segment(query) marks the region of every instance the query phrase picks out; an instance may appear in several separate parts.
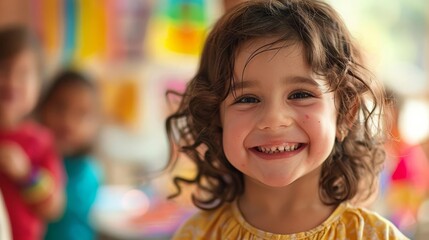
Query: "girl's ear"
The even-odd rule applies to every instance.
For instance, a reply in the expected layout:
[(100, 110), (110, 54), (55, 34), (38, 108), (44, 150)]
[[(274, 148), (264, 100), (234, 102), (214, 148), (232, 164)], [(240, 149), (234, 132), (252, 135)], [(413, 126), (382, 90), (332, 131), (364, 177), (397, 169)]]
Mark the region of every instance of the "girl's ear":
[(345, 130), (340, 127), (337, 127), (336, 136), (337, 140), (340, 142), (342, 142), (348, 133), (349, 132)]
[(340, 143), (341, 142), (342, 142), (348, 134), (350, 129), (352, 128), (356, 120), (357, 120), (360, 106), (360, 100), (357, 98), (355, 98), (349, 109), (340, 120), (337, 125), (336, 137)]

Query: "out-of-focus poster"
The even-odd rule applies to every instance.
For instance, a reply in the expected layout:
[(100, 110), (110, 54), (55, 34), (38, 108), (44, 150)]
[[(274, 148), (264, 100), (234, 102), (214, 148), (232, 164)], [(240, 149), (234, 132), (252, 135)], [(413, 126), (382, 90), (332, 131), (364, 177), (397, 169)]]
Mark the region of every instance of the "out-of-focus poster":
[(121, 78), (111, 79), (107, 79), (101, 83), (102, 99), (104, 111), (109, 121), (116, 124), (128, 127), (134, 127), (138, 124), (141, 119), (139, 117), (139, 97), (141, 97), (142, 91), (140, 91), (140, 87), (139, 80), (134, 78), (131, 76), (124, 76)]
[(109, 60), (139, 60), (144, 56), (143, 47), (146, 36), (147, 23), (152, 14), (152, 3), (148, 0), (106, 0), (108, 25), (107, 32), (108, 50), (107, 52)]
[(157, 1), (156, 10), (152, 19), (149, 33), (150, 37), (149, 49), (153, 51), (155, 55), (162, 56), (171, 53), (176, 53), (196, 56), (200, 53), (204, 42), (208, 25), (208, 19), (206, 1), (202, 0), (163, 0)]
[(99, 56), (105, 52), (106, 46), (106, 16), (105, 5), (103, 0), (94, 0), (90, 1), (84, 0), (77, 0), (78, 5), (77, 22), (78, 27), (77, 32), (76, 54), (75, 56), (77, 63), (85, 59), (97, 56)]

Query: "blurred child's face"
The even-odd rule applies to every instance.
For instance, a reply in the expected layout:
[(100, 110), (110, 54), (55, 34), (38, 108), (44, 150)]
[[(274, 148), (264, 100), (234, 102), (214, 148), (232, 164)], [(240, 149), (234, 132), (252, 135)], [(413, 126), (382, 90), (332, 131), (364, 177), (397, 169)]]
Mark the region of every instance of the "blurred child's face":
[[(317, 76), (306, 62), (303, 50), (300, 45), (294, 45), (275, 50), (270, 50), (256, 55), (245, 68), (246, 63), (253, 53), (260, 47), (271, 42), (272, 39), (259, 39), (243, 45), (237, 55), (235, 62), (235, 94), (231, 93), (221, 105), (221, 120), (223, 128), (223, 146), (225, 154), (229, 162), (251, 180), (273, 187), (282, 187), (288, 185), (319, 168), (328, 157), (333, 149), (336, 133), (336, 110), (334, 102), (334, 94), (327, 91), (324, 81)], [(272, 47), (281, 47), (280, 43)]]
[(0, 62), (0, 126), (7, 127), (12, 127), (18, 123), (24, 117), (32, 111), (37, 101), (39, 88), (39, 82), (37, 68), (36, 58), (31, 50), (24, 50), (12, 58)]
[(71, 83), (61, 86), (56, 89), (41, 110), (41, 119), (44, 124), (53, 131), (60, 152), (64, 155), (72, 155), (91, 144), (94, 139), (98, 129), (98, 114), (96, 96), (93, 90), (84, 85)]

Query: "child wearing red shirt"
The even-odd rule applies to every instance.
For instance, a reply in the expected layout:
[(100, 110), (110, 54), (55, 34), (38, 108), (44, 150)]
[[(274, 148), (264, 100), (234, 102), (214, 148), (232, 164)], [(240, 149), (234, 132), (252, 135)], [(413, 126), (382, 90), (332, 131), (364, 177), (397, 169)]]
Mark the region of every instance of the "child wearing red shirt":
[(63, 170), (53, 144), (53, 140), (48, 130), (28, 119), (29, 115), (37, 102), (40, 87), (39, 72), (36, 49), (27, 30), (22, 27), (14, 26), (0, 30), (0, 186), (9, 217), (13, 240), (31, 240), (41, 239), (44, 233), (45, 222), (57, 218), (61, 215), (64, 203), (63, 185)]

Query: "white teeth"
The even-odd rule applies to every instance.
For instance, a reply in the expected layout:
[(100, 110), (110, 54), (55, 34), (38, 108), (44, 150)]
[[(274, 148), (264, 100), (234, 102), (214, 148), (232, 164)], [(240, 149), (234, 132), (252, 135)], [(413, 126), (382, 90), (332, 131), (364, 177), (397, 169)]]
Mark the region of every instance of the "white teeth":
[(257, 147), (258, 151), (265, 153), (272, 154), (276, 153), (283, 152), (293, 151), (299, 148), (299, 144), (296, 144), (292, 145), (284, 145), (268, 147), (263, 147), (259, 146)]

